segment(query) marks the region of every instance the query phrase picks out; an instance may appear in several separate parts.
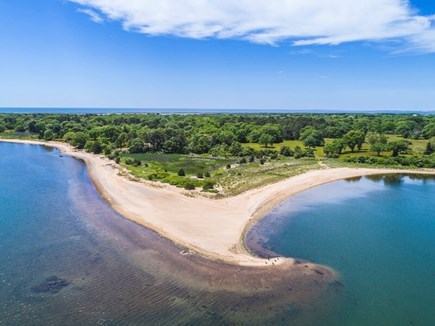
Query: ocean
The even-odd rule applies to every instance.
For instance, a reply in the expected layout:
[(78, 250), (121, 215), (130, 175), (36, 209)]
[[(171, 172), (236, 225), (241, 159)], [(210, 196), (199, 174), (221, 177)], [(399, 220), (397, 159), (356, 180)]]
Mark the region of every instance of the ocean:
[(308, 114), (312, 113), (327, 114), (344, 114), (348, 113), (377, 114), (385, 113), (386, 114), (411, 114), (434, 115), (435, 111), (431, 110), (427, 111), (417, 110), (356, 110), (352, 109), (348, 110), (320, 109), (248, 109), (230, 108), (226, 109), (206, 108), (12, 108), (0, 107), (0, 113), (24, 113), (35, 114), (39, 113), (54, 114), (112, 114), (131, 113), (144, 114), (148, 113), (153, 114)]

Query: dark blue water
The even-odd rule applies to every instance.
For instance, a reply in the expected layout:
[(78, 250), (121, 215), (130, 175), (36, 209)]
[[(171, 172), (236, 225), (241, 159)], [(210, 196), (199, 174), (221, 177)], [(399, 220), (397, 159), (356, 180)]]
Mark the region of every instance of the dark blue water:
[(274, 113), (278, 114), (297, 113), (318, 113), (322, 114), (333, 113), (355, 113), (378, 114), (382, 113), (393, 114), (402, 114), (411, 113), (433, 115), (435, 111), (399, 111), (392, 110), (388, 111), (358, 110), (337, 110), (317, 109), (309, 110), (299, 109), (245, 109), (229, 108), (225, 109), (209, 108), (0, 108), (0, 113), (32, 113), (30, 114), (41, 113), (88, 114), (103, 114), (138, 113), (147, 113), (170, 114), (267, 114)]
[(347, 181), (341, 181), (319, 187), (300, 194), (288, 200), (255, 226), (248, 237), (262, 240), (264, 247), (283, 255), (305, 259), (330, 266), (340, 273), (343, 286), (342, 309), (334, 316), (323, 321), (322, 325), (435, 325), (435, 179), (429, 178), (388, 176), (384, 177), (359, 178)]

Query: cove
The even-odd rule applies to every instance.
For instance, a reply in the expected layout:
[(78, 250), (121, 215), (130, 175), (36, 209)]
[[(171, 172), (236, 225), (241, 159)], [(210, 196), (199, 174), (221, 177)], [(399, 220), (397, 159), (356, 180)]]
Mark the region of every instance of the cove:
[(426, 176), (414, 176), (386, 175), (357, 178), (339, 181), (312, 189), (290, 198), (257, 223), (247, 234), (246, 240), (252, 250), (261, 256), (275, 253), (323, 264), (332, 267), (339, 273), (343, 288), (340, 310), (322, 321), (322, 325), (435, 325), (435, 211), (434, 207), (435, 191), (435, 178)]

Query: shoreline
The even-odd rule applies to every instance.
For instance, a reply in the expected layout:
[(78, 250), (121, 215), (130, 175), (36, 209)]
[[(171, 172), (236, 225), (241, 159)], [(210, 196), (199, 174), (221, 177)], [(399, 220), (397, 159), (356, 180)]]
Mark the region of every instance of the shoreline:
[[(236, 265), (269, 267), (273, 266), (269, 260), (253, 256), (245, 244), (245, 235), (251, 226), (281, 203), (296, 194), (320, 185), (348, 178), (380, 174), (422, 174), (435, 175), (435, 171), (431, 170), (372, 169), (366, 168), (339, 168), (314, 170), (259, 188), (253, 189), (233, 197), (214, 199), (186, 196), (186, 191), (165, 186), (159, 187), (128, 179), (123, 173), (123, 168), (102, 155), (91, 154), (74, 148), (68, 144), (60, 142), (47, 142), (28, 140), (0, 139), (1, 142), (47, 146), (56, 148), (64, 154), (81, 160), (86, 164), (89, 176), (100, 195), (112, 208), (126, 218), (155, 232), (179, 246), (185, 247), (188, 254), (191, 250), (199, 255), (209, 259)], [(274, 265), (282, 264), (291, 265), (295, 263), (293, 258), (278, 257)]]

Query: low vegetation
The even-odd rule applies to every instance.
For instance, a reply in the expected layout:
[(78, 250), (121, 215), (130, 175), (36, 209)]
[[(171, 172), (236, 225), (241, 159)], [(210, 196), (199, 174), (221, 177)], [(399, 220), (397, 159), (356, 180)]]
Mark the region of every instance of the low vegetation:
[(236, 194), (251, 188), (274, 182), (301, 172), (326, 166), (359, 166), (413, 168), (435, 168), (435, 117), (431, 115), (305, 114), (186, 115), (133, 114), (87, 115), (69, 114), (1, 114), (0, 119), (0, 137), (65, 141), (78, 148), (97, 154), (103, 154), (127, 168), (133, 175), (147, 180), (158, 181), (185, 188), (226, 195)]

